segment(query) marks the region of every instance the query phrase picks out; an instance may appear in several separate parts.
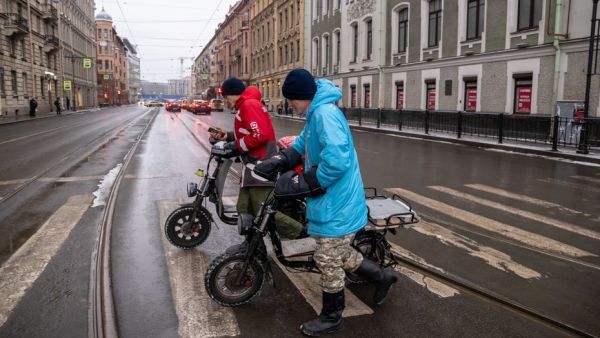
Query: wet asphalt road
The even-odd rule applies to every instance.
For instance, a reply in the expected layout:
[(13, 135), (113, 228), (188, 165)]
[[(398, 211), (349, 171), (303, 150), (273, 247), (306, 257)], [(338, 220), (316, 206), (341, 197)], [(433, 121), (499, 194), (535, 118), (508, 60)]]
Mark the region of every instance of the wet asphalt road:
[[(401, 231), (390, 239), (396, 247), (405, 248), (429, 264), (461, 279), (596, 335), (600, 334), (600, 326), (595, 320), (598, 316), (600, 248), (596, 239), (549, 225), (540, 216), (592, 231), (600, 230), (600, 170), (596, 167), (428, 141), (416, 140), (367, 132), (354, 132), (365, 186), (376, 186), (379, 190), (399, 188), (412, 194), (409, 199), (429, 227)], [(216, 303), (206, 302), (206, 308), (180, 308), (184, 298), (202, 298), (203, 268), (228, 246), (240, 241), (234, 227), (218, 222), (207, 241), (193, 252), (182, 253), (164, 244), (160, 205), (189, 201), (184, 187), (188, 181), (198, 181), (193, 173), (207, 161), (207, 126), (232, 127), (233, 114), (216, 112), (208, 116), (195, 116), (187, 112), (169, 113), (161, 110), (139, 147), (127, 172), (118, 200), (112, 239), (113, 287), (120, 337), (170, 337), (194, 335), (182, 318), (186, 310), (202, 317), (222, 310)], [(382, 307), (374, 308), (374, 314), (347, 318), (345, 330), (333, 336), (527, 336), (563, 336), (561, 332), (463, 291), (451, 297), (443, 297), (426, 287), (403, 275)], [(76, 336), (87, 335), (87, 309), (90, 254), (102, 208), (90, 208), (0, 330), (0, 336), (61, 336), (68, 332)], [(298, 324), (316, 315), (302, 293), (279, 269), (275, 268), (276, 287), (265, 284), (261, 294), (248, 305), (230, 310), (241, 337), (298, 337)], [(70, 194), (95, 191), (96, 179), (67, 183), (50, 183), (15, 195), (16, 200), (37, 201), (37, 209), (8, 214), (2, 220), (0, 231), (15, 232), (17, 219), (37, 220), (38, 227)], [(118, 163), (139, 128), (134, 127), (104, 147), (72, 163), (67, 176), (95, 176), (105, 174)], [(495, 223), (487, 221), (492, 220), (564, 243), (592, 254), (576, 257), (523, 243), (519, 237), (503, 236), (492, 230)], [(201, 263), (190, 267), (193, 275), (178, 279), (173, 276), (172, 258), (197, 254)], [(466, 184), (493, 187), (559, 205), (563, 208), (534, 203), (467, 187)], [(302, 126), (301, 122), (273, 118), (277, 136), (297, 134)], [(23, 179), (36, 173), (9, 167), (3, 180)], [(359, 285), (348, 288), (368, 305), (372, 289), (368, 286)], [(449, 230), (463, 241), (462, 247), (435, 230), (437, 226)], [(236, 195), (235, 178), (227, 181), (228, 195)], [(183, 285), (198, 285), (197, 290), (180, 293), (175, 292)], [(99, 127), (79, 130), (82, 135), (101, 131)], [(34, 156), (31, 160), (20, 160), (14, 163), (34, 163), (45, 156)], [(142, 108), (133, 108), (124, 115), (144, 113)], [(1, 133), (9, 139), (24, 132), (16, 130), (13, 134)], [(483, 199), (506, 207), (502, 210), (495, 204), (481, 205)], [(57, 154), (46, 151), (46, 158), (55, 158)], [(514, 210), (530, 212), (525, 218)], [(219, 317), (205, 323), (218, 325)], [(478, 199), (465, 200), (467, 192)], [(9, 156), (19, 159), (17, 150)], [(12, 186), (0, 185), (5, 192)], [(0, 153), (6, 149), (0, 142)], [(466, 216), (457, 210), (470, 212)], [(476, 254), (491, 252), (491, 256)]]

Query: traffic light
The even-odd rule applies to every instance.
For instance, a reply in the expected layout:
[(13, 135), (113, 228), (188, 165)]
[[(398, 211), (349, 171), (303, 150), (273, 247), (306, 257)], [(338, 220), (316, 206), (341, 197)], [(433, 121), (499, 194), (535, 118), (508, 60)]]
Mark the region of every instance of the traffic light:
[(117, 94), (120, 95), (121, 93), (120, 89), (119, 91), (118, 89)]

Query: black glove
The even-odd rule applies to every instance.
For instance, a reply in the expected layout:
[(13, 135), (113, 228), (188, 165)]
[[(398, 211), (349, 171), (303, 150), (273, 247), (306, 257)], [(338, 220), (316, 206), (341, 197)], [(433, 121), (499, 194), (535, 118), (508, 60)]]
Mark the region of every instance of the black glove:
[(301, 155), (296, 150), (290, 147), (280, 152), (276, 155), (270, 158), (260, 162), (256, 164), (253, 170), (257, 175), (272, 181), (276, 178), (277, 173), (281, 172), (285, 172), (292, 169), (301, 163)]
[(289, 171), (279, 177), (276, 183), (274, 191), (275, 196), (280, 199), (294, 199), (308, 197), (315, 197), (324, 194), (325, 190), (320, 185), (316, 177), (317, 167), (315, 166), (310, 169), (309, 171), (302, 174), (299, 174), (293, 171)]
[(211, 154), (216, 155), (223, 158), (229, 158), (239, 156), (240, 154), (235, 143), (235, 141), (229, 142), (226, 143), (221, 141), (222, 142), (217, 142), (211, 149)]

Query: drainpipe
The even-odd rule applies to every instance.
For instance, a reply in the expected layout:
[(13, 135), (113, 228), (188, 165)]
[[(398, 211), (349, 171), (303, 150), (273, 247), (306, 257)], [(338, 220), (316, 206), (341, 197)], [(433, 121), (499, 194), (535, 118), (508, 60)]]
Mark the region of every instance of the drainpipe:
[(561, 63), (560, 34), (562, 22), (562, 14), (563, 0), (556, 0), (555, 14), (555, 18), (553, 40), (553, 45), (555, 49), (554, 77), (553, 95), (555, 106), (556, 106), (558, 100), (559, 94), (559, 87)]
[(383, 68), (385, 64), (387, 49), (385, 45), (385, 32), (384, 27), (386, 27), (386, 13), (383, 9), (383, 6), (386, 6), (387, 2), (383, 1), (384, 2), (378, 2), (379, 8), (379, 13), (380, 21), (378, 37), (379, 39), (379, 58), (377, 67), (379, 76), (378, 101), (378, 107), (379, 109), (383, 108), (384, 104), (384, 87), (385, 83), (384, 78)]

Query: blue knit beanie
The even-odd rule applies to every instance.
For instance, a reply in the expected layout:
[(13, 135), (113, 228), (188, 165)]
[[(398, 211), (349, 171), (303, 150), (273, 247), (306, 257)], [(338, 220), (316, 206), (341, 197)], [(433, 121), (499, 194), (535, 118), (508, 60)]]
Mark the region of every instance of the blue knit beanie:
[(246, 87), (245, 86), (243, 82), (239, 79), (235, 77), (231, 77), (223, 81), (223, 82), (221, 86), (222, 91), (222, 95), (226, 96), (227, 95), (241, 95), (244, 91)]
[(295, 100), (312, 100), (317, 90), (315, 80), (311, 73), (306, 70), (301, 68), (298, 68), (291, 71), (285, 78), (282, 88), (282, 93), (285, 98)]

